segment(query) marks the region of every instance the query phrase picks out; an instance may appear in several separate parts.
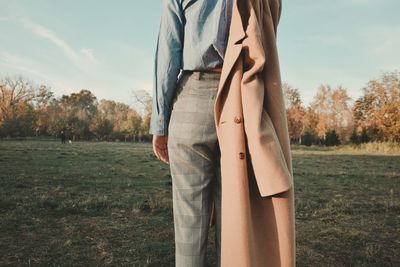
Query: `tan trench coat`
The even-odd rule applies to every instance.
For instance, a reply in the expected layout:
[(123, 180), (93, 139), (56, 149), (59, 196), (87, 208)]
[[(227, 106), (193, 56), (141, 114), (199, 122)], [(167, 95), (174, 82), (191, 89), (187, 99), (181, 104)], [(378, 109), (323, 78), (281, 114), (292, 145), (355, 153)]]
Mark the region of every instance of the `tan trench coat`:
[[(222, 196), (221, 209), (221, 267), (249, 267), (295, 266), (295, 220), (293, 175), (286, 115), (281, 82), (279, 62), (276, 43), (277, 29), (282, 9), (280, 0), (234, 0), (228, 43), (214, 107), (215, 122), (221, 153)], [(209, 225), (215, 224), (214, 208)]]

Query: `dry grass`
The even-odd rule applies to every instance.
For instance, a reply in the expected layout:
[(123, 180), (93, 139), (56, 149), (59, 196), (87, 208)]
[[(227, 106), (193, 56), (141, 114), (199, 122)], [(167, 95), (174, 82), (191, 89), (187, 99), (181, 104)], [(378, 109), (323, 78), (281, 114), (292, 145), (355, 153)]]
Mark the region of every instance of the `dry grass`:
[(335, 148), (336, 151), (341, 152), (350, 152), (375, 154), (394, 155), (400, 155), (400, 143), (390, 142), (371, 142), (367, 143), (363, 143), (358, 145), (351, 145), (339, 146)]
[[(174, 243), (171, 192), (171, 179), (168, 165), (156, 160), (150, 144), (94, 143), (85, 142), (62, 145), (57, 142), (35, 141), (2, 141), (0, 145), (0, 262), (0, 266), (174, 266)], [(400, 210), (400, 155), (342, 149), (293, 147), (293, 156), (296, 198), (297, 266), (400, 266), (398, 252), (400, 248), (399, 218)], [(213, 232), (211, 227), (208, 250), (210, 266), (215, 264)]]

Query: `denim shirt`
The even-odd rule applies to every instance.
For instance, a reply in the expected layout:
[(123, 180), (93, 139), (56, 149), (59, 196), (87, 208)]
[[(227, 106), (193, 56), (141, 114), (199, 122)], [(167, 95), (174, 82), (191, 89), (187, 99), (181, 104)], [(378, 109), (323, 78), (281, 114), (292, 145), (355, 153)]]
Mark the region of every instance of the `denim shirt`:
[(154, 64), (153, 83), (152, 111), (150, 123), (149, 133), (155, 135), (168, 135), (168, 126), (171, 113), (173, 97), (174, 98), (181, 70), (203, 70), (222, 66), (228, 38), (232, 7), (232, 0), (164, 0), (163, 11), (159, 28)]

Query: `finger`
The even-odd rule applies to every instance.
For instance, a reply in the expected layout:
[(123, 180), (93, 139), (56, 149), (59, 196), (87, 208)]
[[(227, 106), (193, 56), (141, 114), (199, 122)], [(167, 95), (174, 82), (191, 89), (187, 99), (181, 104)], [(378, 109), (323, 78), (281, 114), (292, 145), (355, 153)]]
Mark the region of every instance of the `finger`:
[(164, 155), (163, 157), (163, 153), (161, 149), (158, 149), (157, 151), (158, 159), (162, 161), (163, 161)]
[(153, 143), (153, 152), (154, 154), (158, 159), (158, 155), (156, 146), (154, 142)]
[(168, 163), (167, 152), (166, 153), (167, 149), (162, 149), (160, 152), (162, 160), (166, 163)]
[(161, 160), (161, 158), (159, 154), (157, 153), (156, 152), (156, 156), (158, 160)]
[(167, 134), (166, 141), (166, 156), (167, 164), (169, 164), (170, 163), (169, 158), (169, 154), (168, 143), (169, 139)]
[(168, 165), (169, 163), (169, 158), (168, 147), (166, 150), (166, 158)]
[(171, 163), (169, 161), (169, 158), (168, 151), (165, 155), (165, 163), (167, 164)]
[(168, 139), (169, 141), (168, 136), (165, 145), (166, 143), (166, 151), (165, 149), (166, 155), (166, 163), (169, 164), (170, 163), (169, 160), (169, 154), (168, 143)]

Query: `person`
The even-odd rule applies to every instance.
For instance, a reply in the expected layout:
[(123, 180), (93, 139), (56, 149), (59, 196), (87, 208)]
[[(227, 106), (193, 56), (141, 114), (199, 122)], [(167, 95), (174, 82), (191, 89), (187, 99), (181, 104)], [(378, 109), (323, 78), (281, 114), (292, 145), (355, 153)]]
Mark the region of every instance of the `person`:
[(191, 0), (165, 0), (159, 30), (155, 55), (152, 108), (149, 133), (153, 135), (153, 149), (157, 158), (170, 166), (172, 181), (173, 210), (175, 239), (175, 266), (206, 266), (206, 252), (210, 218), (214, 199), (215, 205), (215, 245), (217, 266), (220, 266), (221, 226), (221, 187), (220, 154), (214, 119), (213, 108), (221, 73), (227, 43), (232, 12), (232, 0), (203, 1)]
[(61, 132), (61, 143), (64, 144), (66, 143), (65, 129), (62, 129)]

